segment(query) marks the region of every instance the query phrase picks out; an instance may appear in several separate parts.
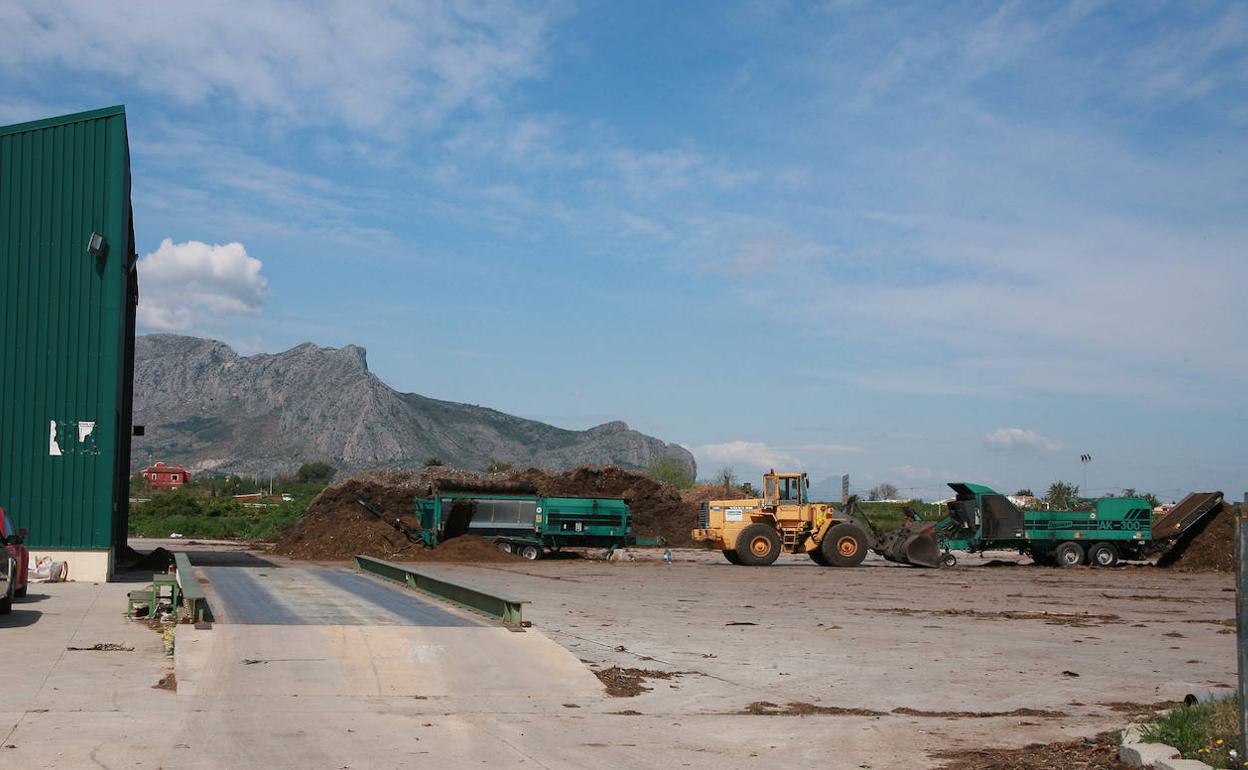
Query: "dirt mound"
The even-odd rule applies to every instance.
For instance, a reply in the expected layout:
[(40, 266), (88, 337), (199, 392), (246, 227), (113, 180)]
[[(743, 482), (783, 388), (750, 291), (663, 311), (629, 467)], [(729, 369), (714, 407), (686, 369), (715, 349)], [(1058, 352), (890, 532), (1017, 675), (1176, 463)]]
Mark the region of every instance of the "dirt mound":
[(685, 501), (680, 491), (671, 486), (657, 482), (641, 473), (612, 466), (584, 466), (568, 471), (549, 471), (533, 468), (511, 474), (514, 480), (531, 482), (543, 496), (609, 497), (624, 498), (631, 511), (634, 531), (640, 537), (661, 537), (671, 545), (682, 546), (692, 544), (690, 533), (695, 523), (699, 502)]
[[(435, 549), (424, 549), (390, 524), (395, 521), (415, 532), (420, 526), (414, 511), (414, 498), (428, 496), (440, 490), (486, 491), (557, 496), (624, 498), (631, 508), (634, 531), (641, 537), (662, 537), (673, 545), (687, 545), (700, 501), (685, 500), (679, 491), (636, 472), (613, 467), (584, 466), (570, 471), (548, 471), (534, 468), (505, 474), (479, 475), (442, 467), (413, 470), (386, 469), (364, 472), (327, 488), (310, 503), (305, 517), (280, 534), (272, 552), (297, 559), (344, 560), (358, 553), (393, 560), (507, 561), (516, 557), (500, 553), (482, 538), (462, 536), (445, 541)], [(358, 504), (361, 497), (386, 514), (386, 521), (379, 520)]]
[[(274, 553), (297, 559), (320, 560), (343, 560), (359, 554), (392, 560), (483, 561), (510, 560), (516, 557), (499, 552), (482, 538), (466, 537), (442, 545), (435, 551), (413, 541), (392, 525), (394, 521), (414, 532), (420, 529), (413, 502), (416, 497), (427, 496), (444, 484), (479, 483), (489, 479), (439, 466), (418, 471), (394, 469), (366, 471), (327, 488), (309, 504), (306, 515), (297, 523), (280, 534), (273, 549)], [(363, 498), (387, 516), (384, 521), (373, 516), (358, 502)]]
[(1184, 572), (1218, 571), (1232, 573), (1235, 569), (1235, 530), (1237, 513), (1234, 506), (1224, 504), (1219, 511), (1188, 531), (1157, 563), (1157, 567), (1172, 568)]

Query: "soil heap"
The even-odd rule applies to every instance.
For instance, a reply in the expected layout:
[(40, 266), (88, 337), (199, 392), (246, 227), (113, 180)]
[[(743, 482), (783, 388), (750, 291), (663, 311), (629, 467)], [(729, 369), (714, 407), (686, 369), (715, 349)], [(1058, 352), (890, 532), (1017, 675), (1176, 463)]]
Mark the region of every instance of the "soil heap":
[[(412, 541), (390, 524), (395, 521), (413, 530), (420, 529), (412, 499), (435, 494), (439, 489), (476, 490), (536, 494), (544, 496), (619, 497), (629, 502), (635, 533), (641, 537), (661, 537), (674, 546), (691, 544), (690, 535), (702, 498), (723, 496), (689, 489), (685, 496), (673, 487), (655, 481), (641, 473), (610, 466), (584, 466), (568, 471), (549, 471), (535, 468), (503, 474), (477, 475), (440, 466), (418, 470), (385, 469), (364, 472), (329, 487), (310, 503), (305, 517), (279, 535), (272, 552), (297, 559), (340, 560), (363, 554), (392, 560), (507, 561), (516, 557), (496, 551), (485, 539), (467, 535), (445, 541), (433, 550)], [(386, 514), (386, 520), (379, 520), (358, 503), (362, 497)]]
[[(499, 551), (483, 538), (465, 535), (431, 550), (411, 540), (390, 523), (397, 522), (413, 531), (419, 530), (419, 521), (415, 514), (413, 498), (431, 495), (440, 482), (478, 481), (482, 478), (441, 466), (417, 471), (394, 469), (366, 471), (327, 488), (310, 503), (305, 516), (278, 536), (272, 552), (296, 559), (319, 560), (345, 560), (359, 554), (400, 561), (510, 561), (517, 557)], [(359, 503), (363, 498), (386, 515), (385, 521), (375, 517)]]
[(1235, 531), (1237, 516), (1237, 506), (1223, 504), (1219, 511), (1185, 533), (1173, 547), (1158, 560), (1157, 567), (1171, 568), (1184, 572), (1214, 571), (1231, 572), (1235, 571)]

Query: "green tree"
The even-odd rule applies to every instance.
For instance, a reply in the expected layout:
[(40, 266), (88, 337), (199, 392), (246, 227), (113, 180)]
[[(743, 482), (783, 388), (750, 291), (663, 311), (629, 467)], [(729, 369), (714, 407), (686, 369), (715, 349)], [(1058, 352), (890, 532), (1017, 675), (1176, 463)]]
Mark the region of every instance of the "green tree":
[(1030, 497), (1034, 496), (1032, 492), (1029, 488), (1022, 488), (1015, 492), (1013, 496), (1020, 497)]
[(690, 487), (693, 483), (688, 470), (680, 463), (671, 457), (660, 457), (651, 462), (646, 469), (646, 475), (657, 482), (664, 483), (682, 489)]
[(732, 487), (736, 484), (737, 478), (734, 469), (730, 466), (725, 466), (716, 474), (716, 480), (723, 488), (726, 495), (731, 493)]
[(296, 474), (296, 480), (302, 483), (321, 483), (328, 484), (336, 473), (336, 469), (332, 466), (323, 462), (314, 462), (301, 465)]
[(424, 467), (438, 467), (446, 465), (440, 458), (434, 457), (429, 457), (424, 460)]
[(1079, 487), (1073, 483), (1060, 481), (1056, 481), (1049, 486), (1045, 499), (1051, 507), (1061, 510), (1070, 510), (1079, 503)]
[(499, 461), (493, 461), (487, 465), (485, 469), (487, 473), (504, 473), (513, 469), (513, 463)]

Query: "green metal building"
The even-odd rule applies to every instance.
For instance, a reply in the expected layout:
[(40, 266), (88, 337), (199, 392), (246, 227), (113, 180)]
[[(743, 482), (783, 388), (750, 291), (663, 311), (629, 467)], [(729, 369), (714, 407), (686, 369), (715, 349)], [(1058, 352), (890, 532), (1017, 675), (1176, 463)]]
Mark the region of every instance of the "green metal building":
[(71, 579), (98, 580), (111, 576), (116, 550), (126, 544), (132, 386), (137, 278), (130, 191), (129, 151), (124, 107), (119, 106), (0, 128), (0, 408), (0, 503), (29, 534), (26, 543), (33, 552), (69, 561)]

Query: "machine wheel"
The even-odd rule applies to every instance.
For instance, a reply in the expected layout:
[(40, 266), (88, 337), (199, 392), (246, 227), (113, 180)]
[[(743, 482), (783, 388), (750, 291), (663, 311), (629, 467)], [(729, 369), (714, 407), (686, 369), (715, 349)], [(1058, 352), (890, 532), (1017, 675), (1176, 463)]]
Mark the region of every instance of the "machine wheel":
[(740, 565), (742, 564), (735, 550), (731, 549), (724, 549), (721, 551), (727, 561), (734, 565)]
[(513, 545), (508, 542), (497, 542), (496, 545), (497, 549), (504, 553), (513, 553)]
[(532, 545), (525, 545), (520, 548), (519, 554), (523, 559), (535, 561), (541, 558), (541, 550), (538, 546)]
[(775, 562), (779, 555), (781, 548), (781, 542), (778, 534), (774, 528), (765, 524), (756, 523), (748, 526), (738, 535), (735, 552), (738, 558), (742, 564), (750, 566), (767, 566)]
[(847, 522), (843, 522), (830, 528), (824, 537), (821, 547), (824, 552), (824, 556), (831, 566), (842, 567), (851, 567), (858, 566), (866, 557), (868, 540), (865, 532), (857, 525)]
[(1117, 548), (1111, 543), (1098, 543), (1092, 547), (1088, 553), (1088, 560), (1091, 565), (1099, 567), (1111, 567), (1116, 566), (1119, 560), (1119, 554)]
[(1084, 563), (1085, 553), (1083, 547), (1078, 543), (1071, 541), (1067, 541), (1058, 545), (1054, 552), (1054, 556), (1058, 565), (1062, 567), (1071, 567)]
[(807, 552), (811, 559), (820, 566), (827, 567), (832, 566), (824, 554), (821, 547), (816, 548)]
[(951, 553), (946, 552), (941, 559), (941, 566), (951, 568), (956, 566), (958, 561), (956, 556)]

